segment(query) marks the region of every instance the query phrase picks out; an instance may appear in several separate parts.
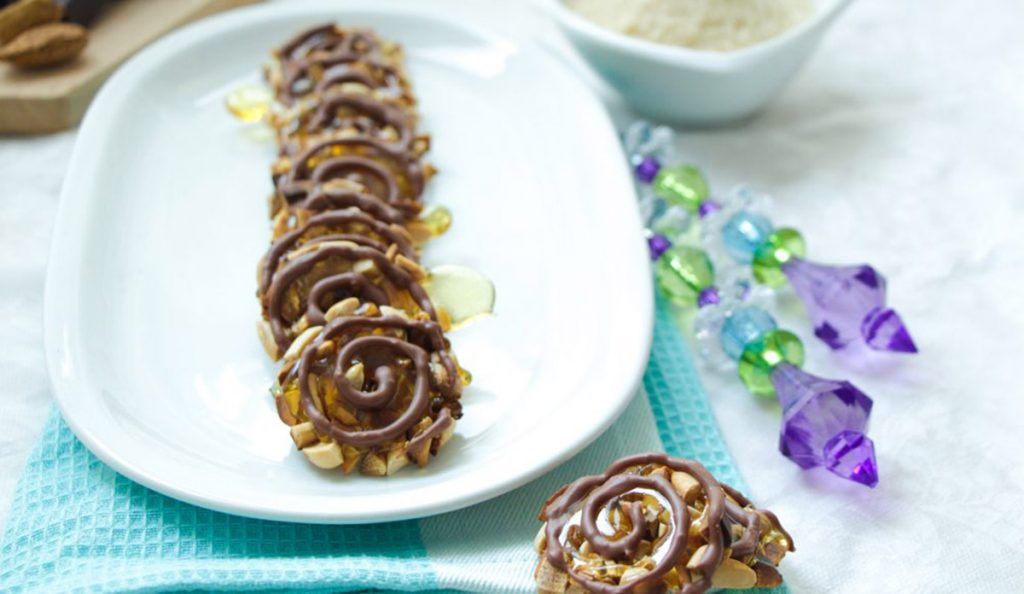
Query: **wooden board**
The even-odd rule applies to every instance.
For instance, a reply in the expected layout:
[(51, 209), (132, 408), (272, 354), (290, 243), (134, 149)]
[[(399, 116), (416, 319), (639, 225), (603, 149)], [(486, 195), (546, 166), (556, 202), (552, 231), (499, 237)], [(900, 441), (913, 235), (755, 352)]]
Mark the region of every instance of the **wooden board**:
[(22, 70), (0, 62), (0, 133), (40, 133), (57, 131), (77, 125), (95, 93), (118, 65), (147, 44), (177, 27), (205, 16), (231, 8), (253, 3), (259, 0), (121, 0), (110, 3), (90, 30), (90, 41), (83, 53), (73, 62), (45, 70)]

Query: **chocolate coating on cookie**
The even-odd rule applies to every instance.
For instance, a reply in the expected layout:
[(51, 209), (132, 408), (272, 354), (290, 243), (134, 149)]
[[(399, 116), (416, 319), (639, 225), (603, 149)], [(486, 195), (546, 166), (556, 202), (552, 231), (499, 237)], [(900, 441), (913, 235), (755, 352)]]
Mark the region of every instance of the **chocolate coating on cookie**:
[[(388, 259), (386, 255), (378, 249), (344, 241), (336, 242), (321, 242), (308, 252), (297, 256), (278, 267), (263, 298), (265, 305), (265, 316), (270, 323), (274, 338), (282, 349), (287, 348), (292, 338), (288, 329), (294, 320), (285, 320), (282, 311), (286, 292), (292, 284), (319, 264), (333, 258), (356, 262), (362, 260), (370, 260), (381, 275), (397, 289), (407, 291), (414, 303), (433, 320), (437, 319), (436, 311), (427, 293), (411, 274)], [(317, 285), (338, 283), (337, 277), (341, 275), (362, 274), (354, 271), (327, 273), (313, 281), (305, 298), (304, 311), (322, 319), (323, 311), (330, 306), (310, 299), (309, 295), (323, 297), (325, 293)], [(377, 295), (361, 292), (350, 296), (373, 298)], [(334, 286), (345, 287), (344, 283)]]
[[(433, 387), (446, 397), (455, 399), (462, 388), (457, 369), (447, 352), (447, 346), (439, 326), (434, 322), (422, 320), (408, 320), (395, 315), (380, 318), (354, 317), (341, 318), (330, 323), (316, 340), (303, 351), (299, 364), (298, 375), (303, 410), (319, 432), (330, 437), (339, 443), (365, 447), (381, 445), (401, 437), (426, 416), (430, 416), (431, 372), (429, 366), (431, 353), (437, 353), (447, 372), (448, 384)], [(309, 384), (312, 368), (323, 344), (333, 340), (342, 344), (335, 352), (331, 376), (326, 380), (333, 382), (341, 402), (354, 411), (375, 411), (395, 405), (402, 383), (411, 380), (414, 384), (410, 401), (397, 418), (379, 427), (354, 429), (328, 418), (315, 401)], [(373, 373), (375, 388), (365, 392), (353, 387), (344, 374), (357, 360)], [(405, 339), (383, 334), (367, 334), (342, 340), (346, 332), (395, 329), (405, 332)], [(399, 365), (400, 358), (410, 361), (412, 367)], [(444, 422), (451, 423), (451, 415), (449, 411)], [(435, 431), (443, 431), (444, 425)]]
[[(741, 494), (717, 481), (700, 463), (657, 453), (646, 453), (624, 458), (612, 464), (604, 474), (584, 477), (564, 487), (543, 506), (540, 517), (544, 522), (543, 559), (550, 567), (591, 593), (616, 594), (639, 591), (662, 592), (666, 589), (683, 594), (698, 594), (711, 589), (716, 571), (727, 561), (749, 576), (752, 585), (759, 571), (778, 577), (774, 567), (785, 551), (792, 550), (792, 541), (773, 514), (756, 509)], [(765, 547), (779, 547), (778, 555), (765, 553)], [(733, 532), (740, 532), (738, 540), (732, 541)]]

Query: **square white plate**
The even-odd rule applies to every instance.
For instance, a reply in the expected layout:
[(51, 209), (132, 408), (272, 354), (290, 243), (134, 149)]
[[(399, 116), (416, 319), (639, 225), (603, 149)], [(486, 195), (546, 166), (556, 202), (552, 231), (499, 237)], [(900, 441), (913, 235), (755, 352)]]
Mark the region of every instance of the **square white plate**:
[[(345, 523), (394, 520), (448, 511), (501, 494), (549, 470), (588, 444), (614, 421), (633, 395), (646, 361), (652, 322), (652, 300), (646, 252), (627, 168), (611, 123), (593, 94), (558, 61), (533, 44), (490, 33), (456, 12), (425, 11), (412, 3), (352, 2), (333, 9), (310, 3), (263, 6), (230, 12), (176, 32), (140, 53), (112, 77), (92, 105), (82, 127), (63, 190), (47, 281), (45, 305), (46, 356), (56, 398), (70, 427), (97, 456), (128, 477), (168, 495), (216, 510), (271, 519)], [(454, 438), (426, 469), (408, 469), (384, 480), (317, 470), (296, 452), (267, 392), (275, 371), (256, 338), (255, 268), (270, 239), (265, 204), (274, 145), (258, 127), (233, 121), (222, 106), (226, 93), (239, 84), (259, 82), (259, 68), (272, 47), (307, 25), (329, 20), (372, 28), (405, 46), (425, 129), (434, 136), (429, 158), (441, 171), (428, 188), (426, 202), (448, 205), (456, 220), (448, 234), (426, 246), (424, 264), (454, 263), (474, 267), (493, 279), (498, 293), (496, 316), (450, 334), (456, 354), (474, 376)]]

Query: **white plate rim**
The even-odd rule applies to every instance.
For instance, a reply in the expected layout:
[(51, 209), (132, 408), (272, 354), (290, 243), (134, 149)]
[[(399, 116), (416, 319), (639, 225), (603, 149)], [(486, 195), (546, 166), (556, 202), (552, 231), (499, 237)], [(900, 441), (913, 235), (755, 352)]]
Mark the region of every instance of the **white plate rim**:
[[(117, 102), (151, 66), (190, 44), (234, 27), (274, 17), (323, 13), (325, 6), (311, 1), (276, 5), (260, 5), (237, 9), (188, 25), (155, 42), (126, 62), (109, 78), (91, 104), (80, 128), (61, 192), (45, 280), (43, 321), (45, 361), (55, 400), (64, 419), (77, 438), (102, 461), (124, 476), (169, 497), (216, 511), (262, 519), (316, 523), (350, 524), (411, 519), (457, 510), (495, 497), (528, 483), (566, 461), (602, 434), (621, 415), (640, 385), (647, 362), (653, 330), (653, 295), (647, 265), (632, 273), (640, 297), (630, 313), (637, 322), (633, 346), (624, 350), (623, 367), (632, 371), (620, 376), (622, 385), (608, 389), (621, 394), (616, 408), (572, 437), (559, 454), (532, 466), (530, 470), (495, 482), (472, 493), (443, 502), (413, 502), (401, 512), (384, 515), (376, 513), (326, 514), (313, 510), (281, 510), (272, 505), (232, 502), (185, 489), (147, 472), (110, 447), (90, 426), (87, 417), (77, 415), (75, 393), (82, 389), (69, 380), (81, 381), (81, 348), (73, 332), (78, 311), (80, 284), (75, 267), (74, 250), (83, 243), (90, 201), (76, 194), (74, 187), (96, 175), (89, 156), (110, 139), (101, 124), (116, 111)], [(342, 18), (345, 13), (387, 13), (448, 22), (487, 38), (512, 39), (518, 44), (532, 43), (527, 39), (504, 32), (498, 34), (459, 15), (438, 16), (437, 12), (387, 0), (354, 0), (330, 9)], [(587, 88), (587, 94), (604, 115), (605, 134), (610, 150), (621, 152), (613, 124), (593, 91)], [(620, 176), (624, 200), (632, 200), (633, 188), (625, 164)], [(585, 84), (558, 59), (551, 62), (586, 89)], [(645, 246), (637, 241), (635, 261), (639, 264), (647, 260)], [(624, 208), (624, 214), (631, 213), (639, 230), (639, 216), (635, 208)]]

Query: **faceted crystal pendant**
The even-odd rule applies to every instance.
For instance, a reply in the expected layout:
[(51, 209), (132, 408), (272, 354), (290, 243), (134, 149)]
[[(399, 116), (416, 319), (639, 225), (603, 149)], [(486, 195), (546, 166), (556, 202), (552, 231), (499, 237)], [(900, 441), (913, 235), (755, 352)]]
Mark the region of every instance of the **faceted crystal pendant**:
[(873, 441), (865, 435), (873, 401), (850, 382), (825, 379), (810, 374), (789, 363), (779, 363), (773, 370), (772, 379), (784, 415), (780, 434), (780, 452), (803, 468), (822, 466), (842, 478), (872, 487), (878, 484), (878, 473)]
[(815, 335), (835, 350), (859, 339), (873, 349), (912, 353), (918, 352), (916, 346), (898, 314), (886, 306), (886, 280), (869, 265), (839, 266), (822, 265), (793, 257), (783, 266), (783, 271), (806, 308), (815, 327)]

